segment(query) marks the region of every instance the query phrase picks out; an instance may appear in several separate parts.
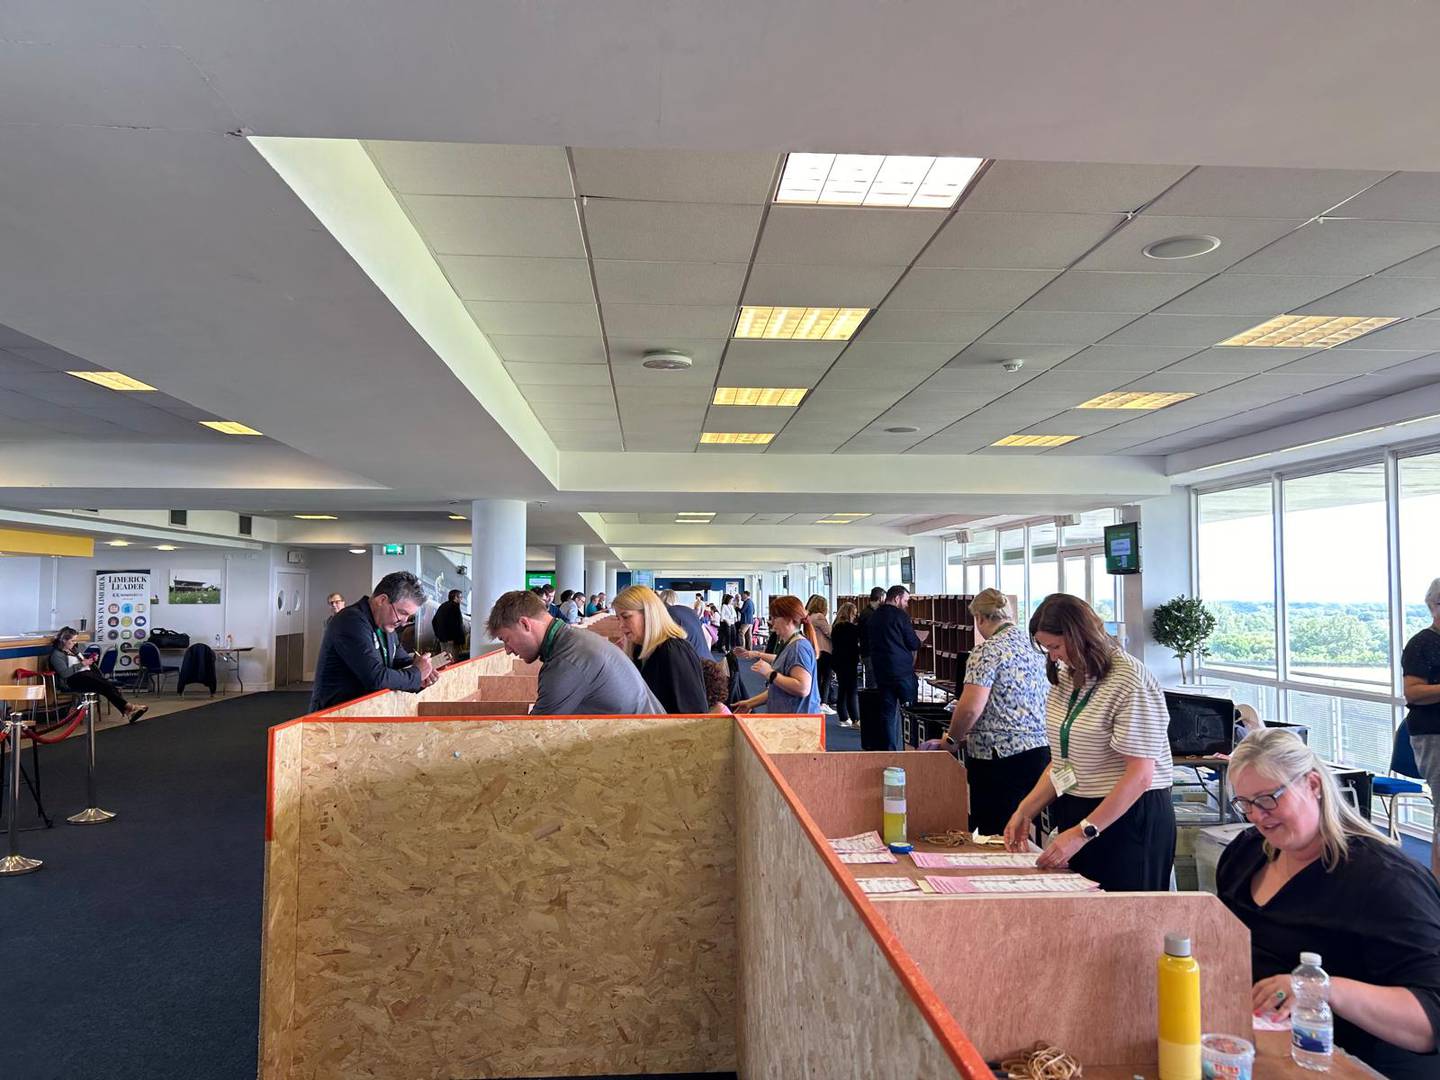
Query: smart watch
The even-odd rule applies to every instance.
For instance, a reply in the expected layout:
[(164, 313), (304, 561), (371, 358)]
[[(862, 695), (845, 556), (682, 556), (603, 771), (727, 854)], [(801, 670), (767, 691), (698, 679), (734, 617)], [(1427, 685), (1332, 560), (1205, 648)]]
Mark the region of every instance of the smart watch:
[(773, 685), (779, 673), (778, 671), (772, 671), (767, 678), (767, 685)]
[(1087, 840), (1093, 840), (1099, 836), (1101, 830), (1087, 818), (1080, 821), (1079, 827), (1083, 837)]

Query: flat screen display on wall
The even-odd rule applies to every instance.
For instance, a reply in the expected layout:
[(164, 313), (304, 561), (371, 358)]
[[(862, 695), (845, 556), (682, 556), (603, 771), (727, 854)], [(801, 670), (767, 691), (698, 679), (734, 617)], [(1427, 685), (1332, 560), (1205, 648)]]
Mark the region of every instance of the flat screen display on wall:
[(1107, 573), (1114, 575), (1124, 575), (1140, 573), (1139, 523), (1135, 522), (1107, 526), (1104, 531), (1105, 563)]

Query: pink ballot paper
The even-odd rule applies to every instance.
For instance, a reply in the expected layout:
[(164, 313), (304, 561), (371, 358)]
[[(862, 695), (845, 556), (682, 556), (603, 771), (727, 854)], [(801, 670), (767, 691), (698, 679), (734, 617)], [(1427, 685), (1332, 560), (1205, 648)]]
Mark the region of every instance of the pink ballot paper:
[(946, 868), (1000, 869), (1005, 868), (1034, 868), (1039, 853), (1016, 853), (996, 852), (974, 853), (946, 853), (912, 852), (912, 858), (916, 866), (929, 869)]
[(877, 831), (872, 831), (847, 837), (827, 840), (836, 853), (862, 852), (879, 852), (888, 850)]
[(1027, 875), (944, 876), (931, 874), (924, 879), (937, 893), (952, 894), (1083, 892), (1097, 890), (1096, 884), (1077, 874), (1035, 874)]
[(864, 893), (873, 895), (880, 894), (893, 894), (922, 891), (920, 885), (910, 878), (898, 877), (873, 877), (871, 878), (857, 878), (856, 883)]

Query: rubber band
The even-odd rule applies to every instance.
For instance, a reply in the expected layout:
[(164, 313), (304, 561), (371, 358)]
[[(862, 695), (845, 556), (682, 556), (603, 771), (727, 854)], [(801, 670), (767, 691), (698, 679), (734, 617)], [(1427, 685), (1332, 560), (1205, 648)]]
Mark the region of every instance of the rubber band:
[(1013, 1080), (1071, 1080), (1082, 1075), (1082, 1066), (1073, 1057), (1059, 1048), (1038, 1041), (1029, 1051), (1003, 1059), (1000, 1069)]

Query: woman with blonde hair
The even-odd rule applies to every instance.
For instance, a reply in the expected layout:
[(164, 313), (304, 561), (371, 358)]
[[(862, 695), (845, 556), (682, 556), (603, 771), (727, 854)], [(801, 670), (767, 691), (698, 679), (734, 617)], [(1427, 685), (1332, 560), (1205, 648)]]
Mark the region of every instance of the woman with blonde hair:
[(797, 596), (771, 597), (769, 608), (770, 624), (780, 643), (772, 664), (763, 658), (755, 660), (751, 670), (767, 678), (767, 690), (736, 704), (734, 711), (738, 713), (757, 711), (763, 706), (766, 713), (811, 714), (819, 712), (815, 636), (803, 604)]
[(837, 678), (837, 719), (842, 727), (853, 728), (859, 725), (858, 691), (860, 656), (860, 634), (856, 604), (847, 601), (839, 606), (831, 631), (832, 663)]
[(1000, 834), (1019, 804), (1046, 772), (1051, 760), (1045, 725), (1048, 690), (1044, 658), (1023, 630), (1015, 625), (1009, 596), (991, 587), (976, 595), (968, 606), (978, 635), (985, 639), (971, 651), (965, 670), (961, 692), (953, 706), (949, 728), (940, 743), (945, 750), (964, 745), (970, 800), (970, 828), (986, 834)]
[(1426, 869), (1406, 856), (1345, 801), (1329, 768), (1293, 732), (1269, 727), (1246, 736), (1230, 758), (1229, 774), (1235, 795), (1230, 804), (1254, 826), (1228, 845), (1217, 867), (1217, 891), (1222, 901), (1250, 929), (1254, 1008), (1284, 1019), (1291, 1012), (1291, 973), (1301, 951), (1318, 952), (1330, 980), (1335, 1043), (1391, 1079), (1435, 1076), (1436, 1035), (1440, 1027), (1440, 887)]
[(632, 585), (621, 591), (612, 601), (612, 610), (619, 618), (626, 637), (626, 649), (635, 661), (645, 682), (667, 713), (702, 714), (709, 710), (700, 658), (689, 642), (685, 631), (671, 617), (659, 595), (648, 586)]
[(833, 667), (832, 627), (828, 617), (828, 602), (825, 597), (819, 594), (812, 594), (806, 604), (806, 609), (809, 624), (814, 633), (817, 651), (818, 701), (824, 705)]

